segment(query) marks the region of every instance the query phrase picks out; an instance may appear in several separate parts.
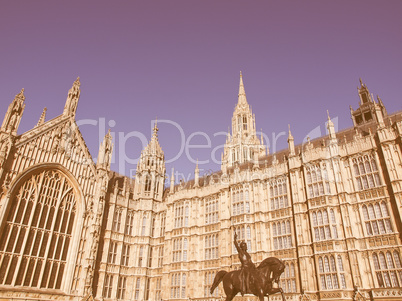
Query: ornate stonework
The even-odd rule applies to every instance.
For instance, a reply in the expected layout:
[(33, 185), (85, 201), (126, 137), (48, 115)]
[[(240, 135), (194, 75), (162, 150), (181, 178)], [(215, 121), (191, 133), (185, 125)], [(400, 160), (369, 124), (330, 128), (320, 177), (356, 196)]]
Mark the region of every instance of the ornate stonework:
[[(280, 257), (287, 265), (280, 282), (288, 300), (400, 300), (402, 292), (401, 239), (402, 177), (401, 158), (402, 114), (388, 114), (381, 99), (374, 100), (363, 81), (358, 88), (359, 108), (350, 110), (354, 127), (337, 133), (329, 115), (327, 126), (329, 135), (296, 146), (289, 127), (288, 148), (272, 155), (267, 154), (263, 141), (257, 137), (255, 118), (247, 101), (243, 80), (241, 76), (238, 99), (222, 157), (221, 171), (201, 176), (197, 163), (193, 180), (175, 185), (173, 176), (169, 188), (164, 187), (166, 172), (164, 154), (158, 140), (158, 129), (156, 123), (148, 146), (142, 151), (135, 178), (131, 179), (109, 170), (113, 149), (112, 138), (109, 132), (100, 146), (96, 165), (89, 152), (74, 119), (80, 94), (80, 83), (78, 78), (69, 90), (63, 114), (46, 122), (46, 108), (33, 129), (19, 135), (17, 131), (25, 106), (25, 98), (23, 89), (12, 101), (5, 116), (0, 132), (0, 300), (221, 300), (223, 293), (220, 286), (211, 297), (209, 290), (216, 272), (221, 269), (230, 270), (239, 268), (237, 255), (231, 243), (234, 232), (247, 243), (254, 262), (258, 263), (268, 256)], [(256, 300), (251, 295), (235, 300)], [(279, 300), (280, 296), (270, 296), (271, 300)]]

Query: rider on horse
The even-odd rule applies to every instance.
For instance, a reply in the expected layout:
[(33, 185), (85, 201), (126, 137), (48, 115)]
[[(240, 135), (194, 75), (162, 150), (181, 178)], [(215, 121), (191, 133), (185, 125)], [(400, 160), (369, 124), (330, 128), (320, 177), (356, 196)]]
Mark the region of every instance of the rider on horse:
[(253, 262), (252, 262), (250, 254), (247, 251), (247, 245), (245, 242), (241, 242), (239, 247), (239, 245), (237, 241), (237, 234), (235, 231), (234, 238), (234, 243), (237, 250), (238, 251), (238, 255), (242, 265), (241, 268), (240, 281), (241, 279), (241, 292), (242, 296), (246, 293), (247, 293), (249, 289), (250, 277), (251, 274), (256, 272), (256, 268)]

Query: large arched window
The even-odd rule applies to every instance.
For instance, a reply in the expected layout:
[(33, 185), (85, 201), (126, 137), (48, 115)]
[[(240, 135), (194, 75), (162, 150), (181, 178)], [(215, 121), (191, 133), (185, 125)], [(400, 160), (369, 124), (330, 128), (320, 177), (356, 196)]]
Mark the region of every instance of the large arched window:
[(54, 170), (48, 170), (33, 175), (24, 182), (12, 196), (11, 205), (0, 239), (0, 284), (41, 288), (60, 289), (66, 265), (68, 251), (71, 240), (71, 236), (77, 209), (75, 196), (71, 185), (64, 175)]

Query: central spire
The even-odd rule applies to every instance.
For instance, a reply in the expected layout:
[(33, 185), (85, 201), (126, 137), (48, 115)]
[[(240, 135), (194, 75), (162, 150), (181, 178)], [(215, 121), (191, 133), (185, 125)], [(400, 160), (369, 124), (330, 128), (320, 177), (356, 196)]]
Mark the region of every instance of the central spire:
[(247, 102), (245, 90), (243, 80), (242, 73), (240, 70), (240, 79), (239, 88), (238, 101), (238, 105), (244, 105), (248, 104)]

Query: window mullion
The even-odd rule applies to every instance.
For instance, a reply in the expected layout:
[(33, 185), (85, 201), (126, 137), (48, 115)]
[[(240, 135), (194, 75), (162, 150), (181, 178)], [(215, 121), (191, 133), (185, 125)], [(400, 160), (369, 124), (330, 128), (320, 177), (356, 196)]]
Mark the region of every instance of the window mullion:
[[(40, 191), (43, 181), (44, 177), (43, 173), (40, 178), (39, 183), (37, 186), (37, 190), (38, 192), (35, 196), (33, 200), (32, 199), (33, 204), (30, 215), (28, 223), (28, 225), (26, 225), (27, 234), (24, 238), (24, 240), (21, 247), (20, 255), (18, 259), (17, 263), (11, 284), (14, 285), (20, 272), (20, 269), (21, 263), (24, 257), (26, 247), (27, 248), (28, 248), (27, 243), (30, 233), (33, 217), (38, 203), (38, 199), (40, 196)], [(34, 192), (31, 187), (31, 190), (29, 194), (29, 198), (27, 198), (26, 206), (24, 212), (21, 219), (21, 226), (25, 226), (22, 223), (26, 213), (31, 197)], [(23, 275), (23, 278), (21, 283), (23, 286), (24, 280), (25, 282), (26, 275)], [(28, 267), (29, 263), (27, 263), (26, 269), (25, 273), (28, 269)], [(33, 176), (33, 183), (35, 183), (35, 179)], [(34, 243), (34, 239), (31, 241)], [(35, 232), (35, 236), (34, 238), (36, 237), (36, 233)], [(30, 256), (27, 257), (30, 258)]]

